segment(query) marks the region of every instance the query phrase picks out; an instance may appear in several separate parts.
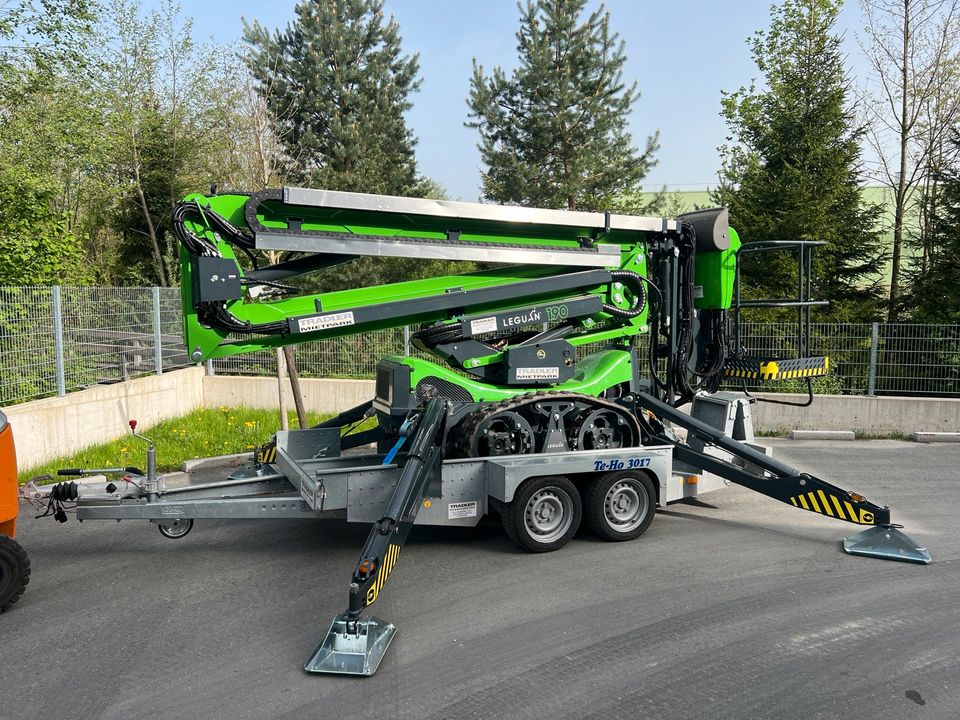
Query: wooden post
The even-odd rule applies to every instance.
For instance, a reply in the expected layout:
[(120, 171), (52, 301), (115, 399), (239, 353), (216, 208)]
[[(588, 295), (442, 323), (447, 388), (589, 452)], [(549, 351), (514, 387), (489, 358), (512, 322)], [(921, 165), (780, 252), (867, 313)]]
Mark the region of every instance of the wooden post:
[(276, 350), (277, 372), (280, 419), (280, 426), (281, 430), (288, 430), (289, 428), (287, 405), (284, 390), (285, 359), (285, 355), (282, 349), (278, 347)]
[(285, 358), (298, 419), (300, 429), (306, 429), (307, 425), (306, 414), (303, 402), (301, 390), (299, 382), (299, 376), (293, 350), (290, 346), (284, 346), (283, 351)]

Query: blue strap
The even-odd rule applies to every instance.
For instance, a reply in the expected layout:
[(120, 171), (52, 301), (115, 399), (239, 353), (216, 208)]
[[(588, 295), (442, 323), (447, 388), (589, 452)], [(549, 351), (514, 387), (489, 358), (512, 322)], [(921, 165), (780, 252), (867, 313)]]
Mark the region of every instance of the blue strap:
[(399, 433), (400, 436), (395, 444), (385, 456), (382, 464), (387, 465), (391, 464), (401, 448), (408, 438), (407, 431), (410, 424), (410, 420), (406, 420), (401, 426)]

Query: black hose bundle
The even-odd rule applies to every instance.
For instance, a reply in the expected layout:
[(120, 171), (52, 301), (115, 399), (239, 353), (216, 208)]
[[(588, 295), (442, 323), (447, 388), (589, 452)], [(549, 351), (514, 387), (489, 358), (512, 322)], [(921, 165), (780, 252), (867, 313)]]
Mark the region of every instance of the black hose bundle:
[[(258, 266), (254, 252), (256, 242), (220, 215), (209, 208), (205, 210), (195, 201), (186, 201), (178, 204), (174, 209), (172, 217), (173, 231), (178, 240), (192, 257), (222, 257), (216, 245), (209, 239), (193, 233), (185, 224), (190, 215), (197, 216), (215, 233), (245, 253), (250, 259), (255, 270)], [(205, 325), (238, 334), (262, 334), (269, 335), (282, 334), (288, 331), (287, 321), (279, 321), (255, 324), (237, 317), (231, 313), (224, 302), (197, 302), (195, 306), (199, 321)], [(264, 282), (259, 284), (278, 285)]]
[(175, 236), (191, 255), (198, 256), (219, 257), (220, 254), (215, 244), (208, 239), (195, 234), (186, 227), (186, 221), (191, 213), (197, 215), (216, 233), (228, 242), (242, 250), (249, 258), (256, 269), (257, 263), (252, 251), (255, 250), (255, 241), (238, 229), (217, 213), (209, 209), (203, 210), (197, 201), (186, 201), (178, 204), (174, 209), (172, 217), (172, 225)]
[(681, 402), (688, 402), (693, 396), (695, 391), (690, 385), (688, 375), (688, 364), (693, 351), (693, 342), (694, 298), (693, 294), (694, 278), (694, 264), (696, 248), (696, 234), (692, 225), (682, 222), (677, 245), (678, 253), (678, 285), (679, 291), (677, 343), (677, 356), (673, 365), (673, 385), (677, 389)]
[[(719, 388), (723, 375), (724, 366), (727, 356), (727, 343), (726, 320), (724, 312), (720, 310), (701, 311), (701, 323), (709, 323), (709, 330), (708, 334), (711, 341), (709, 345), (703, 344), (700, 361), (693, 374), (700, 378), (694, 389), (698, 390), (702, 389), (708, 392), (716, 392)], [(701, 337), (705, 336), (701, 329)]]
[[(718, 310), (700, 311), (701, 323), (709, 323), (707, 328), (701, 327), (701, 336), (711, 339), (702, 345), (696, 369), (690, 367), (695, 342), (694, 331), (695, 310), (694, 303), (696, 232), (692, 225), (683, 221), (675, 243), (678, 293), (676, 315), (672, 320), (676, 328), (676, 348), (669, 348), (669, 326), (660, 318), (665, 309), (663, 295), (654, 283), (649, 284), (657, 291), (658, 307), (650, 311), (650, 345), (648, 357), (650, 373), (655, 387), (665, 400), (672, 392), (676, 394), (673, 404), (680, 405), (690, 401), (698, 390), (714, 391), (719, 387), (725, 360), (727, 356), (726, 325), (724, 313)], [(675, 356), (670, 364), (669, 376), (661, 378), (658, 371), (658, 362), (663, 356), (663, 349), (658, 342), (661, 332), (668, 341), (667, 352), (675, 350)]]

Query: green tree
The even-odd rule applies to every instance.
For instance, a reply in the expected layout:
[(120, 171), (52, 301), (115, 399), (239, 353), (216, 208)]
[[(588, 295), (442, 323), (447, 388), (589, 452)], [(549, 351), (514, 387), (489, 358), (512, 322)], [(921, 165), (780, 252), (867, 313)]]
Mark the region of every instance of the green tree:
[(0, 5), (0, 157), (4, 158), (0, 166), (0, 284), (82, 283), (91, 277), (82, 258), (82, 233), (76, 223), (75, 169), (88, 154), (92, 118), (84, 103), (89, 97), (78, 80), (86, 66), (85, 53), (91, 42), (92, 4), (83, 0), (24, 0)]
[(0, 66), (9, 70), (11, 65), (18, 65), (25, 73), (36, 72), (52, 73), (66, 65), (81, 66), (85, 64), (86, 51), (89, 47), (90, 31), (96, 8), (96, 0), (9, 0), (0, 4), (0, 62)]
[[(909, 298), (902, 298), (901, 273), (913, 263), (913, 258), (903, 252), (905, 245), (919, 250), (921, 268), (930, 249), (924, 226), (929, 216), (936, 213), (937, 187), (932, 180), (950, 163), (944, 152), (951, 130), (960, 120), (960, 2), (956, 0), (860, 0), (865, 23), (863, 49), (870, 69), (869, 80), (862, 106), (869, 120), (867, 139), (876, 158), (870, 180), (889, 189), (892, 199), (892, 245), (887, 320), (894, 323), (900, 311), (909, 308)], [(921, 216), (920, 228), (915, 230), (909, 217), (915, 213)]]
[(102, 164), (97, 167), (98, 192), (107, 212), (96, 213), (96, 227), (109, 226), (114, 242), (110, 252), (101, 258), (104, 280), (121, 283), (176, 284), (177, 246), (170, 229), (171, 208), (189, 191), (205, 191), (213, 184), (224, 186), (237, 176), (235, 119), (242, 111), (242, 89), (235, 81), (235, 69), (224, 64), (225, 49), (194, 42), (191, 19), (184, 17), (174, 0), (164, 0), (157, 11), (143, 14), (138, 0), (112, 0), (97, 31), (103, 42), (94, 83), (107, 130), (102, 139), (105, 149)]
[(67, 215), (54, 209), (54, 190), (44, 187), (43, 179), (15, 167), (3, 166), (0, 170), (0, 285), (26, 285), (81, 284), (90, 278), (83, 260), (82, 242), (70, 228)]
[[(730, 129), (729, 144), (719, 148), (723, 157), (721, 184), (714, 198), (731, 209), (731, 221), (745, 242), (780, 240), (820, 240), (829, 243), (815, 252), (814, 295), (832, 302), (828, 310), (818, 313), (839, 320), (867, 321), (878, 317), (880, 296), (876, 280), (882, 261), (877, 223), (879, 207), (864, 203), (860, 187), (862, 130), (854, 125), (848, 101), (849, 88), (839, 36), (835, 28), (841, 0), (787, 0), (772, 8), (770, 29), (756, 33), (748, 42), (754, 60), (764, 80), (763, 90), (753, 86), (723, 96), (722, 113)], [(745, 267), (745, 283), (764, 295), (778, 297), (796, 294), (795, 264), (779, 253), (779, 257), (755, 256)]]
[(415, 139), (403, 116), (411, 106), (408, 96), (420, 86), (418, 56), (403, 55), (398, 23), (383, 16), (383, 0), (304, 0), (295, 7), (296, 19), (282, 31), (271, 32), (256, 22), (245, 26), (245, 38), (250, 50), (248, 65), (273, 115), (287, 156), (286, 176), (293, 181), (333, 190), (405, 195), (421, 195), (414, 153)]
[(610, 13), (602, 6), (583, 17), (586, 0), (531, 0), (518, 4), (521, 17), (517, 33), (519, 64), (509, 77), (497, 66), (488, 78), (475, 58), (468, 103), (472, 120), (465, 124), (479, 130), (481, 156), (488, 169), (482, 175), (482, 197), (497, 202), (582, 210), (637, 209), (627, 198), (639, 198), (640, 183), (654, 163), (653, 156), (658, 147), (657, 134), (649, 138), (642, 153), (634, 145), (626, 126), (634, 103), (639, 97), (636, 83), (627, 84), (624, 79), (625, 43), (610, 28)]
[[(940, 195), (937, 214), (934, 218), (931, 247), (925, 270), (913, 277), (912, 294), (913, 319), (923, 322), (946, 323), (960, 323), (960, 162), (955, 162), (952, 168), (938, 178)], [(955, 133), (951, 145), (960, 153), (960, 134)]]

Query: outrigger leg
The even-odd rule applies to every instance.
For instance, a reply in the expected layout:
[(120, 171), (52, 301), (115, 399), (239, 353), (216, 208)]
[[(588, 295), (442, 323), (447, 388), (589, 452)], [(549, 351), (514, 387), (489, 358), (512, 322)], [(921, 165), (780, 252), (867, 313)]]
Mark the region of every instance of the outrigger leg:
[(446, 413), (446, 402), (439, 398), (431, 398), (412, 427), (411, 444), (398, 482), (384, 516), (373, 525), (354, 572), (349, 591), (349, 609), (335, 617), (324, 640), (305, 663), (305, 671), (314, 672), (359, 675), (374, 674), (396, 631), (395, 626), (376, 617), (362, 618), (363, 610), (375, 602), (395, 565), (413, 524), (431, 480), (439, 469), (441, 459), (442, 430)]
[(702, 469), (797, 508), (810, 511), (855, 524), (873, 526), (843, 540), (844, 550), (850, 554), (928, 564), (932, 561), (928, 551), (899, 530), (901, 526), (891, 523), (889, 507), (876, 505), (858, 494), (845, 490), (807, 473), (802, 472), (726, 435), (721, 431), (645, 393), (638, 393), (637, 404), (662, 419), (688, 429), (688, 439), (696, 437), (731, 454), (742, 462), (741, 466), (701, 452), (664, 435), (654, 433), (658, 441), (673, 445), (676, 459), (691, 466)]
[(850, 554), (928, 564), (933, 560), (925, 547), (918, 546), (911, 538), (899, 530), (899, 526), (890, 524), (872, 527), (843, 539), (843, 546), (845, 551)]

